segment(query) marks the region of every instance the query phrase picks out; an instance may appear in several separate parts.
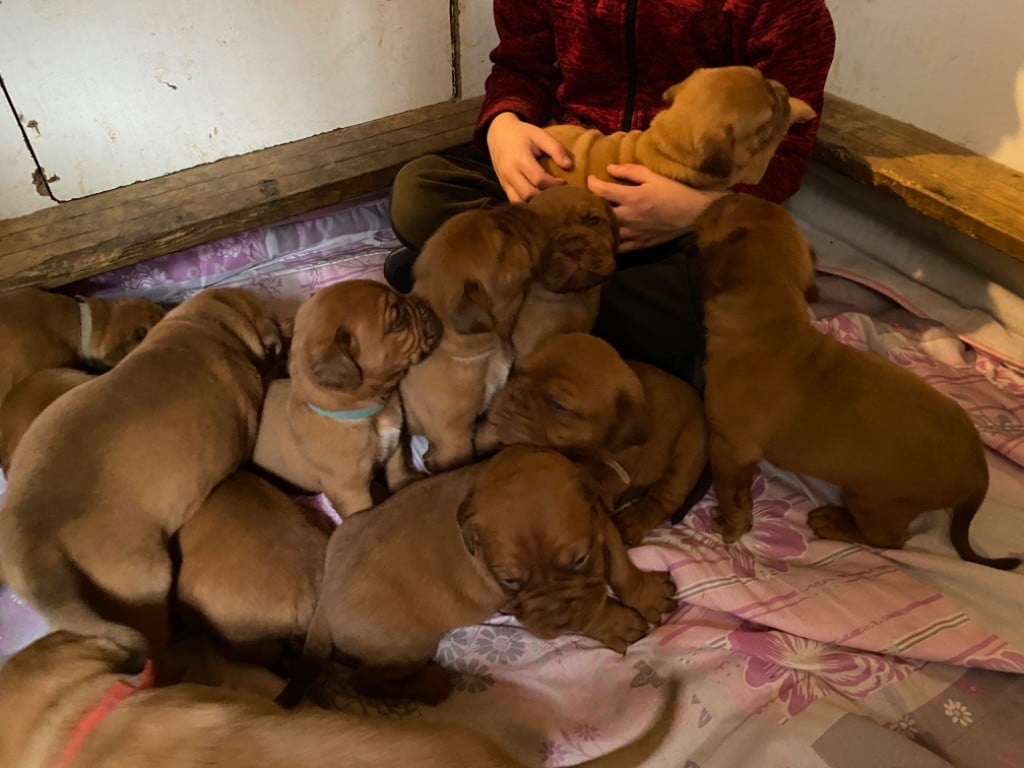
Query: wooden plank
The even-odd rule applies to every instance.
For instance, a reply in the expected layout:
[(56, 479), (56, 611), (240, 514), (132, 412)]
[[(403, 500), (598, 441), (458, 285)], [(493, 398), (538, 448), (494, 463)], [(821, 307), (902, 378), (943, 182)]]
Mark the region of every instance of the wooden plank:
[(430, 106), (190, 169), (66, 203), (40, 212), (0, 222), (0, 290), (26, 285), (58, 286), (95, 274), (293, 216), (375, 190), (387, 188), (400, 165), (422, 154), (439, 151), (470, 141), (481, 101), (475, 99)]
[(910, 207), (1016, 258), (1024, 260), (1024, 174), (913, 126), (893, 119), (833, 95), (827, 94), (815, 150), (815, 159), (863, 184), (879, 188), (901, 199)]

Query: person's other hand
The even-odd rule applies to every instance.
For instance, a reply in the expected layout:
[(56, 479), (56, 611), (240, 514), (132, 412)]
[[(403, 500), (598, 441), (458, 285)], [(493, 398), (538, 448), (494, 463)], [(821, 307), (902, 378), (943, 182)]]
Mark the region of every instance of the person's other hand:
[(550, 156), (557, 165), (566, 170), (570, 169), (574, 161), (565, 147), (540, 127), (522, 121), (514, 112), (502, 112), (493, 119), (488, 130), (486, 139), (490, 157), (500, 184), (511, 202), (526, 201), (543, 189), (566, 182), (547, 173), (537, 159), (544, 155)]
[(656, 245), (675, 239), (689, 230), (698, 216), (713, 202), (726, 193), (698, 190), (658, 174), (640, 164), (615, 164), (607, 166), (609, 175), (626, 183), (606, 182), (592, 175), (588, 179), (588, 188), (614, 206), (620, 229), (619, 252), (623, 253)]

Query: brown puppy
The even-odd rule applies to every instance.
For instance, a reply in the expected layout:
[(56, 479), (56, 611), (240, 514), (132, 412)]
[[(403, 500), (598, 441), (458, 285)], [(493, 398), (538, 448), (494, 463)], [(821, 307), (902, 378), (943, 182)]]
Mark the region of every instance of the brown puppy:
[(375, 281), (351, 280), (318, 290), (297, 312), (289, 362), (290, 379), (273, 382), (268, 390), (253, 459), (256, 464), (298, 487), (311, 492), (324, 492), (342, 517), (372, 507), (369, 485), (375, 468), (386, 466), (389, 485), (394, 489), (406, 479), (406, 459), (399, 442), (404, 418), (396, 389), (408, 369), (429, 355), (440, 341), (441, 323), (426, 303), (416, 297), (406, 297)]
[(785, 469), (819, 477), (841, 486), (845, 507), (822, 507), (810, 512), (808, 523), (819, 536), (889, 548), (901, 548), (912, 520), (925, 510), (953, 508), (952, 542), (963, 559), (1005, 569), (1019, 565), (1017, 558), (987, 559), (971, 550), (967, 530), (987, 491), (988, 475), (983, 446), (969, 417), (951, 400), (911, 373), (875, 355), (846, 346), (816, 330), (809, 322), (805, 296), (815, 283), (811, 248), (786, 210), (750, 195), (729, 195), (712, 205), (696, 224), (704, 272), (705, 323), (707, 328), (706, 405), (711, 434), (711, 461), (723, 539), (735, 541), (751, 527), (751, 483), (754, 466), (763, 458)]
[(427, 242), (414, 265), (414, 293), (430, 305), (442, 321), (443, 331), (440, 345), (432, 355), (410, 369), (400, 388), (410, 434), (425, 436), (431, 445), (423, 461), (431, 473), (469, 463), (473, 458), (473, 436), (476, 421), (507, 377), (513, 354), (511, 339), (513, 327), (549, 235), (544, 218), (531, 204), (506, 204), (490, 208), (460, 213), (445, 222)]
[(263, 390), (261, 367), (270, 364), (282, 345), (279, 328), (257, 295), (240, 289), (212, 289), (187, 300), (159, 322), (136, 349), (108, 373), (71, 390), (44, 411), (25, 434), (12, 459), (10, 483), (0, 521), (0, 563), (12, 589), (29, 600), (54, 627), (104, 635), (140, 656), (166, 642), (171, 565), (166, 540), (188, 520), (214, 487), (251, 454)]
[(518, 361), (507, 385), (497, 393), (478, 435), (481, 441), (505, 444), (525, 443), (552, 448), (583, 461), (608, 465), (604, 485), (610, 489), (617, 511), (613, 519), (627, 545), (637, 545), (651, 528), (678, 512), (700, 479), (708, 462), (708, 442), (702, 402), (694, 389), (685, 382), (650, 365), (624, 361), (608, 343), (584, 333), (556, 335), (542, 342), (531, 354)]
[(79, 300), (33, 288), (22, 288), (0, 295), (0, 403), (17, 382), (38, 370), (88, 364), (103, 368), (111, 368), (135, 347), (164, 314), (164, 310), (147, 300), (136, 298), (109, 300), (90, 298)]
[(582, 187), (563, 186), (552, 188), (530, 200), (531, 208), (546, 217), (553, 232), (543, 252), (537, 273), (529, 288), (512, 333), (512, 343), (516, 357), (521, 357), (534, 349), (538, 342), (556, 333), (591, 330), (598, 314), (602, 284), (614, 273), (616, 266), (615, 256), (618, 245), (618, 225), (611, 205)]
[(726, 190), (739, 183), (756, 184), (762, 178), (773, 155), (792, 125), (814, 119), (816, 114), (806, 102), (790, 97), (782, 83), (768, 79), (753, 67), (730, 66), (698, 69), (680, 83), (666, 90), (664, 97), (667, 108), (654, 117), (646, 131), (636, 130), (605, 135), (596, 130), (572, 125), (555, 125), (545, 128), (570, 151), (575, 162), (569, 171), (562, 170), (547, 157), (541, 161), (549, 173), (566, 179), (573, 185), (586, 186), (588, 176), (592, 174), (604, 180), (614, 180), (607, 172), (607, 165), (619, 163), (639, 163), (659, 174), (699, 189)]
[(8, 477), (15, 448), (30, 425), (43, 410), (64, 393), (94, 378), (92, 374), (72, 368), (55, 368), (36, 371), (14, 385), (0, 406), (0, 467)]
[(249, 472), (239, 470), (222, 482), (178, 533), (181, 563), (177, 583), (177, 604), (189, 623), (211, 634), (227, 648), (233, 658), (269, 666), (276, 662), (287, 647), (300, 647), (306, 635), (316, 602), (323, 570), (324, 557), (331, 528), (326, 520), (303, 508), (269, 482)]
[[(186, 684), (154, 689), (139, 688), (125, 651), (106, 640), (56, 632), (37, 641), (10, 659), (0, 671), (0, 707), (4, 713), (4, 727), (0, 732), (0, 765), (12, 768), (108, 768), (282, 768), (299, 765), (316, 768), (524, 768), (489, 740), (460, 726), (372, 717), (314, 709), (286, 712), (264, 698), (223, 688)], [(670, 680), (667, 701), (653, 727), (635, 742), (617, 751), (579, 765), (591, 768), (637, 766), (657, 748), (672, 726), (678, 685)], [(91, 721), (91, 727), (82, 728), (101, 700), (117, 690), (135, 690)]]
[[(324, 581), (303, 657), (316, 667), (334, 652), (357, 663), (355, 685), (363, 692), (437, 702), (451, 690), (447, 671), (429, 663), (442, 636), (451, 629), (480, 622), (502, 609), (514, 614), (528, 630), (545, 639), (573, 631), (592, 637), (620, 652), (647, 633), (649, 624), (674, 607), (674, 586), (667, 572), (640, 572), (631, 562), (597, 495), (589, 490), (579, 469), (560, 453), (518, 445), (485, 462), (438, 475), (404, 488), (370, 513), (345, 521), (334, 533), (329, 544)], [(608, 585), (614, 589), (619, 601), (608, 598)]]

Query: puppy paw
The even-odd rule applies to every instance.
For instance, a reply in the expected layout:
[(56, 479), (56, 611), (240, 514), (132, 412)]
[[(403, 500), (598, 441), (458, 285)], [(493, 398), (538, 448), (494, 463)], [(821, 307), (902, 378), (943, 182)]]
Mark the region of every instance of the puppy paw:
[(624, 508), (613, 516), (612, 520), (619, 532), (624, 543), (630, 547), (639, 545), (650, 530), (668, 517), (667, 513), (661, 506), (647, 496)]
[(731, 544), (737, 541), (752, 528), (752, 520), (748, 517), (737, 519), (733, 517), (725, 518), (720, 514), (712, 520), (712, 531), (722, 536), (723, 540), (726, 544)]
[(658, 624), (663, 615), (676, 609), (676, 586), (669, 573), (665, 571), (644, 571), (639, 586), (628, 604), (643, 616), (646, 621), (653, 624)]
[(645, 636), (649, 629), (649, 623), (643, 616), (633, 609), (617, 603), (609, 602), (604, 606), (602, 620), (599, 625), (585, 633), (618, 653), (625, 653), (629, 645)]
[(825, 539), (855, 542), (861, 542), (862, 537), (852, 516), (846, 509), (834, 506), (821, 506), (809, 512), (807, 520), (809, 526), (818, 537)]

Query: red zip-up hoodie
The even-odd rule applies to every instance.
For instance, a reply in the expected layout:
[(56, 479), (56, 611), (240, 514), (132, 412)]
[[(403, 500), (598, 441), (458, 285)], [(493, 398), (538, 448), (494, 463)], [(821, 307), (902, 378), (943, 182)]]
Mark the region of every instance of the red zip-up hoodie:
[[(835, 32), (824, 0), (494, 0), (494, 15), (500, 44), (491, 52), (492, 71), (485, 84), (485, 96), (477, 128), (477, 139), (482, 142), (492, 118), (507, 110), (534, 124), (543, 125), (556, 121), (595, 127), (605, 133), (644, 128), (663, 106), (662, 92), (698, 68), (748, 64), (786, 85), (791, 95), (804, 99), (820, 114), (824, 85), (834, 55)], [(778, 203), (797, 191), (809, 163), (818, 120), (792, 128), (758, 186), (741, 188)]]

